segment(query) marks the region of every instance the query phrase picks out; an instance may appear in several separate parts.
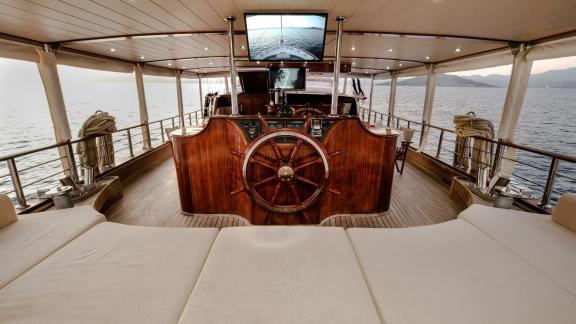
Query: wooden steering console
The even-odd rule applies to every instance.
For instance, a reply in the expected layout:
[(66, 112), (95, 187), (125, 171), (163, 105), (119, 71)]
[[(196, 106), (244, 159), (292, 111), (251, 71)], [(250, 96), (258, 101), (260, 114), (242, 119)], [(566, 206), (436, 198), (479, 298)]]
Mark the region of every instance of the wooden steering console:
[(291, 213), (302, 212), (307, 219), (307, 215), (303, 212), (314, 203), (325, 189), (329, 175), (329, 166), (327, 154), (322, 144), (308, 134), (310, 118), (308, 118), (302, 130), (292, 129), (282, 129), (270, 130), (265, 119), (259, 118), (264, 132), (247, 147), (242, 162), (242, 175), (244, 186), (257, 204), (271, 212), (280, 213)]

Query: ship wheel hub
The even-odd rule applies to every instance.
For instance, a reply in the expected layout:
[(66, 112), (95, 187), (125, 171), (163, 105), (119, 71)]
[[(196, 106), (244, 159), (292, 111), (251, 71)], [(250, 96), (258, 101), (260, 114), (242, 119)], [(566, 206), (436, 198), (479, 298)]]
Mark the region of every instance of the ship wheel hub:
[(294, 175), (294, 169), (289, 166), (286, 165), (279, 168), (277, 174), (281, 181), (291, 181)]

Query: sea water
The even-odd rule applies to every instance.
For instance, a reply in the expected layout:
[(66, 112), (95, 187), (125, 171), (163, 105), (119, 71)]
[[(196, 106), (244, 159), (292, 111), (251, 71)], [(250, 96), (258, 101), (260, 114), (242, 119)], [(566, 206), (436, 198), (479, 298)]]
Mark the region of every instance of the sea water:
[[(514, 142), (570, 155), (576, 155), (576, 89), (528, 89)], [(0, 156), (55, 143), (47, 106), (41, 83), (37, 83), (36, 90), (30, 89), (24, 94), (0, 94), (0, 133)], [(138, 104), (134, 82), (130, 79), (105, 82), (90, 82), (86, 80), (66, 81), (66, 77), (61, 76), (67, 111), (73, 135), (77, 135), (83, 121), (97, 110), (104, 110), (117, 118), (118, 129), (139, 124)], [(436, 91), (432, 119), (434, 125), (453, 129), (453, 115), (473, 111), (477, 116), (491, 120), (497, 128), (506, 92), (504, 88), (458, 88), (438, 87)], [(62, 174), (47, 177), (60, 171), (62, 166), (58, 160), (36, 168), (26, 169), (44, 161), (58, 158), (56, 149), (16, 159), (21, 176), (27, 194), (33, 194), (39, 189), (53, 187)], [(521, 151), (516, 154), (518, 162), (515, 167), (515, 182), (534, 191), (535, 196), (539, 198), (545, 183), (551, 159)], [(146, 87), (151, 121), (177, 115), (175, 87), (173, 83), (160, 80), (147, 80)], [(396, 115), (417, 121), (421, 118), (425, 87), (399, 86), (397, 92)], [(562, 161), (554, 189), (563, 193), (569, 192), (576, 193), (576, 165)], [(195, 111), (200, 105), (197, 82), (183, 82), (185, 112)], [(375, 85), (373, 110), (387, 112), (389, 85)], [(13, 190), (6, 163), (0, 162), (0, 193)], [(450, 142), (444, 141), (441, 157), (448, 160), (452, 157)], [(216, 82), (205, 87), (205, 91), (222, 91), (223, 85)], [(431, 135), (429, 149), (435, 154), (438, 138)], [(127, 149), (116, 153), (119, 160), (127, 158)], [(126, 143), (119, 133), (117, 148), (125, 147)], [(159, 130), (153, 130), (154, 136), (159, 143)], [(135, 138), (135, 148), (137, 152), (141, 145)], [(38, 179), (45, 179), (34, 184)]]

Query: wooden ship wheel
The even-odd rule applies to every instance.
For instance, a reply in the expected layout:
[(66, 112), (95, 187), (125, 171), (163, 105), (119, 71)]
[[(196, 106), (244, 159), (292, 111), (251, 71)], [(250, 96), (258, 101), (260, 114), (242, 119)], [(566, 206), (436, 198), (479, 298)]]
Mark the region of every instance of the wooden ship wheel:
[(301, 213), (307, 222), (309, 220), (305, 210), (317, 201), (320, 195), (325, 189), (329, 175), (329, 165), (327, 155), (321, 143), (308, 134), (309, 118), (303, 130), (287, 129), (269, 130), (265, 120), (261, 119), (264, 131), (253, 143), (247, 147), (242, 163), (242, 175), (245, 189), (249, 192), (255, 202), (269, 212), (276, 213)]

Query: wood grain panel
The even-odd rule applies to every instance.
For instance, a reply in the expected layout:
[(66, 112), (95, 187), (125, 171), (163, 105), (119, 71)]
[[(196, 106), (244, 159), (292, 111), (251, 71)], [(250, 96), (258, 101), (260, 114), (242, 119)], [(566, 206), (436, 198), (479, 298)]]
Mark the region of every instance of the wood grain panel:
[[(321, 193), (316, 202), (302, 212), (286, 213), (277, 213), (266, 210), (253, 200), (250, 193), (244, 188), (241, 172), (241, 164), (249, 144), (241, 128), (232, 120), (236, 118), (219, 116), (211, 118), (203, 130), (195, 135), (173, 137), (174, 156), (177, 173), (182, 212), (193, 214), (238, 214), (253, 224), (287, 224), (318, 223), (331, 215), (345, 213), (351, 214), (384, 212), (389, 209), (396, 144), (396, 135), (376, 135), (367, 130), (357, 117), (336, 118), (321, 143), (328, 153), (329, 177), (325, 191)], [(318, 173), (320, 169), (313, 166), (298, 175), (319, 183)], [(312, 191), (307, 183), (297, 183), (296, 190), (300, 197), (308, 197)], [(272, 175), (261, 169), (254, 169), (249, 172), (258, 182)], [(291, 204), (290, 190), (281, 190), (277, 203)], [(304, 145), (302, 150), (298, 152), (302, 161), (296, 163), (305, 164), (312, 148)], [(291, 149), (290, 144), (278, 145), (280, 156), (288, 156)], [(270, 199), (274, 194), (274, 186), (262, 187), (262, 195)], [(273, 156), (272, 148), (265, 147), (261, 153), (264, 158)], [(255, 117), (237, 117), (241, 119)]]

